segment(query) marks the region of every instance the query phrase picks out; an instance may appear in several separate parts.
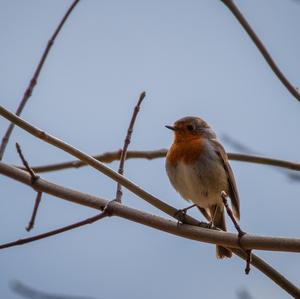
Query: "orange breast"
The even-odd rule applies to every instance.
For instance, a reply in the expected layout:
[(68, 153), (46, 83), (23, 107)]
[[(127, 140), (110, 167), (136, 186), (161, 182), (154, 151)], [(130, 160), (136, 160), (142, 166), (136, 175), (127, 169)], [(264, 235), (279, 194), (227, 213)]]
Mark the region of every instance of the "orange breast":
[(192, 139), (188, 139), (184, 141), (176, 142), (173, 143), (170, 149), (167, 154), (167, 159), (169, 163), (173, 166), (175, 166), (179, 161), (183, 161), (187, 164), (191, 164), (198, 160), (203, 150), (204, 143), (202, 138), (194, 138)]

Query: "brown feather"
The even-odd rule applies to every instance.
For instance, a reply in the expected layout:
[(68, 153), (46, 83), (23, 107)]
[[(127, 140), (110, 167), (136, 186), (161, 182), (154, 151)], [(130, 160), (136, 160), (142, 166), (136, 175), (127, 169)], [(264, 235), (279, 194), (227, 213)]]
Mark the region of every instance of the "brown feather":
[(210, 139), (210, 140), (215, 146), (216, 151), (223, 163), (224, 168), (227, 174), (229, 186), (229, 194), (228, 194), (231, 200), (231, 203), (234, 215), (239, 221), (240, 217), (240, 203), (239, 196), (234, 176), (233, 172), (229, 163), (227, 155), (222, 145), (215, 139)]
[(172, 166), (175, 166), (177, 162), (182, 161), (183, 161), (187, 164), (191, 164), (198, 160), (199, 156), (201, 153), (203, 149), (203, 139), (198, 137), (197, 138), (193, 137), (194, 138), (188, 138), (187, 137), (185, 141), (174, 142), (171, 147), (167, 154), (167, 159)]
[[(215, 205), (210, 207), (210, 213), (212, 216), (213, 220), (213, 224), (217, 227), (224, 231), (226, 231), (226, 225), (225, 220), (224, 209), (222, 208), (220, 208), (220, 206)], [(229, 258), (232, 256), (232, 252), (228, 249), (218, 245), (216, 247), (216, 254), (217, 258), (223, 259), (224, 258)]]

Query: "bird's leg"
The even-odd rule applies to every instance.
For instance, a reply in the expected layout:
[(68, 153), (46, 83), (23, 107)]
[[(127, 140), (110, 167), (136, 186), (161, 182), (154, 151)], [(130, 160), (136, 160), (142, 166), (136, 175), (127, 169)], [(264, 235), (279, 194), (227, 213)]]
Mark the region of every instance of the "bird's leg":
[(234, 216), (232, 211), (228, 204), (227, 200), (227, 196), (226, 192), (222, 191), (221, 194), (224, 206), (225, 206), (226, 210), (226, 211), (228, 215), (231, 219), (238, 233), (240, 239), (243, 235), (247, 234), (241, 229), (241, 228)]
[(222, 191), (221, 194), (224, 206), (225, 206), (227, 214), (231, 219), (235, 227), (238, 232), (238, 241), (240, 248), (244, 250), (246, 254), (246, 264), (245, 273), (248, 274), (249, 274), (250, 270), (251, 256), (251, 250), (249, 250), (243, 249), (243, 247), (241, 243), (241, 238), (247, 233), (243, 231), (235, 218), (231, 209), (228, 204), (227, 199), (227, 195), (225, 191)]
[(192, 208), (198, 205), (194, 204), (192, 205), (191, 205), (183, 209), (178, 210), (180, 211), (185, 214), (186, 214), (187, 211)]
[(174, 216), (178, 219), (178, 225), (180, 221), (181, 222), (183, 223), (185, 218), (185, 216), (188, 210), (198, 205), (194, 204), (192, 205), (191, 205), (183, 209), (181, 209), (177, 210)]
[(216, 205), (212, 216), (211, 215), (211, 219), (209, 223), (209, 228), (213, 228), (214, 225), (217, 212), (217, 211), (219, 207)]

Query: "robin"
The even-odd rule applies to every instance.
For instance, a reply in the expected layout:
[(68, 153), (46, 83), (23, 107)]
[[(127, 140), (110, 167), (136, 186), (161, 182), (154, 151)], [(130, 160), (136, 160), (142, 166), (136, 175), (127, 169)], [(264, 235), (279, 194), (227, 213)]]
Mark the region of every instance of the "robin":
[[(166, 170), (170, 181), (173, 186), (181, 195), (185, 199), (194, 203), (210, 223), (226, 232), (226, 227), (224, 211), (224, 206), (221, 193), (224, 192), (230, 197), (233, 213), (236, 219), (240, 219), (240, 208), (239, 197), (233, 173), (228, 161), (227, 155), (223, 147), (216, 138), (216, 134), (214, 132), (205, 121), (198, 117), (185, 117), (175, 122), (173, 126), (165, 126), (169, 129), (173, 130), (175, 134), (174, 141), (167, 154), (166, 161)], [(216, 250), (217, 258), (231, 257), (233, 252), (223, 247), (217, 245)]]

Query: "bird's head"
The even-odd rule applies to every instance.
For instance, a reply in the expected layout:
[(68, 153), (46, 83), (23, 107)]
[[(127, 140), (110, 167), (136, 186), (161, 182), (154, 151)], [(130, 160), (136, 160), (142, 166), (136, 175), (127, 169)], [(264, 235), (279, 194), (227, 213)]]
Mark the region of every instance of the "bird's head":
[(174, 131), (175, 137), (175, 142), (186, 141), (201, 138), (216, 138), (216, 136), (212, 129), (209, 126), (204, 120), (198, 117), (193, 117), (190, 116), (179, 119), (173, 124), (173, 126), (166, 125), (165, 127), (173, 131)]

